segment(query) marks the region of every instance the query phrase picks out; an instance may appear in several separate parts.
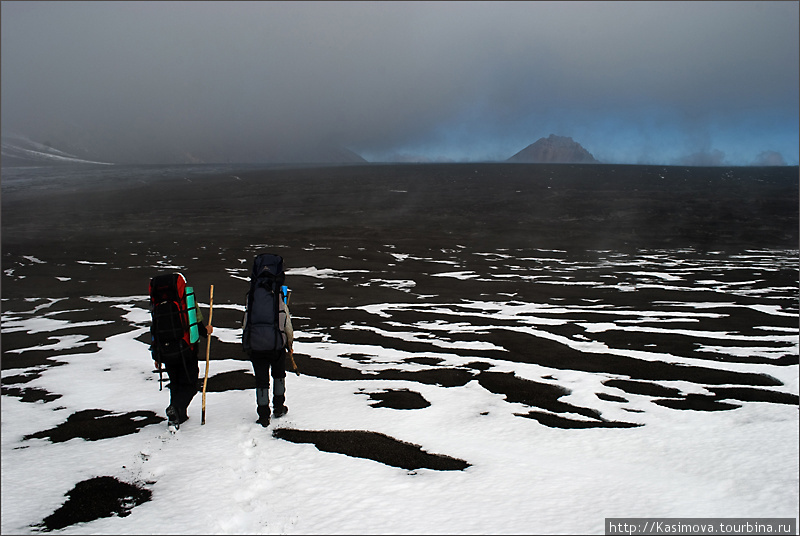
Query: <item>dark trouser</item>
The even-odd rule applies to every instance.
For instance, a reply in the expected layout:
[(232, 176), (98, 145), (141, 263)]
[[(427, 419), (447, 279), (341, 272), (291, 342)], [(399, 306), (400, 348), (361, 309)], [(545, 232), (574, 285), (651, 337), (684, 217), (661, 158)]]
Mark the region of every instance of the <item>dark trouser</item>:
[(169, 386), (170, 390), (170, 404), (177, 410), (179, 418), (183, 421), (188, 418), (187, 412), (189, 404), (198, 391), (198, 379), (199, 375), (198, 354), (199, 345), (195, 344), (193, 351), (189, 353), (186, 359), (173, 361), (164, 363), (170, 382)]
[(285, 384), (286, 370), (285, 366), (286, 354), (286, 350), (280, 350), (268, 352), (250, 352), (250, 358), (254, 372), (256, 383), (256, 394), (257, 406), (269, 406), (269, 398), (270, 376), (274, 379), (273, 392), (274, 398), (283, 401), (285, 396)]

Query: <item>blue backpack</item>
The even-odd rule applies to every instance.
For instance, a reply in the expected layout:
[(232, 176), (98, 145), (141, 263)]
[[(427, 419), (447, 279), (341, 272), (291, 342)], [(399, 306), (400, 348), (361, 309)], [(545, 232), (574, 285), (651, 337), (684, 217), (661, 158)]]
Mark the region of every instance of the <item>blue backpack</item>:
[(283, 299), (283, 291), (285, 276), (283, 258), (278, 255), (266, 253), (257, 256), (254, 260), (250, 280), (250, 288), (247, 296), (243, 327), (242, 342), (244, 351), (248, 353), (254, 352), (266, 352), (280, 350), (287, 347), (287, 338), (283, 328), (285, 314), (280, 304)]

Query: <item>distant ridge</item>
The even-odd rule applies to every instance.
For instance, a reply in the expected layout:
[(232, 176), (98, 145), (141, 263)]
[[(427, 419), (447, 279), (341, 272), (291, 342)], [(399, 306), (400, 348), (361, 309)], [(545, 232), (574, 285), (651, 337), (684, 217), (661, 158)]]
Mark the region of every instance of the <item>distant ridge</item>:
[(332, 144), (330, 145), (319, 145), (289, 152), (272, 157), (272, 160), (278, 162), (282, 159), (287, 163), (314, 164), (347, 164), (368, 163), (365, 159), (353, 151), (342, 146)]
[(547, 138), (541, 138), (509, 158), (506, 162), (523, 163), (600, 163), (588, 151), (570, 137), (557, 136), (552, 134)]
[(102, 164), (107, 165), (110, 163), (92, 160), (59, 150), (49, 145), (35, 142), (23, 136), (3, 134), (2, 138), (0, 158), (3, 166), (50, 165), (91, 164)]
[[(72, 143), (68, 136), (50, 136), (48, 142), (40, 143), (25, 135), (13, 133), (3, 132), (1, 137), (2, 145), (2, 166), (74, 165), (79, 164), (159, 164), (163, 165), (182, 164), (199, 164), (229, 162), (246, 163), (313, 164), (353, 164), (368, 163), (365, 159), (350, 149), (334, 144), (315, 144), (297, 147), (267, 147), (249, 154), (235, 149), (228, 151), (190, 151), (183, 148), (171, 148), (137, 152), (133, 149), (130, 153), (107, 147), (103, 148), (103, 143), (92, 142), (89, 136), (81, 133), (74, 133)], [(82, 149), (72, 148), (78, 146)]]

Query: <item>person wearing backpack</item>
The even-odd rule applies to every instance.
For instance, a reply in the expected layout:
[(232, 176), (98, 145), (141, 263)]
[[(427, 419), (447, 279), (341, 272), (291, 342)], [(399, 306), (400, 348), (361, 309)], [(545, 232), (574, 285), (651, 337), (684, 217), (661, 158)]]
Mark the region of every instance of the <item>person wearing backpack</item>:
[(195, 299), (193, 288), (186, 285), (186, 278), (180, 273), (158, 275), (150, 280), (151, 328), (151, 354), (159, 370), (162, 362), (169, 378), (170, 403), (166, 410), (169, 430), (175, 432), (188, 418), (188, 407), (198, 390), (200, 337), (208, 337), (213, 331), (213, 326), (205, 326), (203, 316)]
[(242, 338), (243, 348), (251, 361), (256, 381), (256, 408), (258, 416), (257, 422), (266, 428), (270, 422), (270, 400), (269, 396), (270, 376), (273, 380), (273, 397), (274, 417), (280, 417), (288, 411), (285, 401), (286, 358), (293, 341), (293, 333), (288, 306), (288, 288), (284, 285), (285, 277), (283, 258), (278, 255), (266, 253), (257, 256), (254, 261), (250, 281), (250, 288), (247, 294)]

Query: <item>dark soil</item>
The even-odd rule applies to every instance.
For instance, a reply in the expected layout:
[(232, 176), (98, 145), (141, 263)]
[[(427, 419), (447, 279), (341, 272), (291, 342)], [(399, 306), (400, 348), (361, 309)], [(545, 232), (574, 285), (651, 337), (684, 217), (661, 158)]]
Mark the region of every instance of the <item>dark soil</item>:
[(471, 465), (462, 460), (439, 454), (433, 454), (423, 451), (420, 446), (400, 441), (384, 434), (368, 431), (314, 431), (280, 428), (273, 431), (273, 437), (297, 443), (312, 443), (321, 451), (339, 453), (354, 457), (370, 459), (384, 464), (409, 470), (415, 470), (424, 468), (444, 471), (465, 469)]
[[(307, 342), (330, 337), (340, 343), (377, 346), (415, 354), (382, 367), (360, 368), (375, 356), (353, 353), (335, 361), (297, 352), (295, 358), (300, 374), (333, 380), (376, 380), (413, 382), (447, 389), (474, 381), (507, 402), (516, 416), (555, 428), (634, 428), (640, 423), (608, 420), (596, 407), (580, 407), (560, 400), (571, 391), (550, 374), (536, 381), (494, 369), (496, 363), (526, 363), (611, 376), (603, 385), (614, 392), (596, 393), (598, 403), (620, 405), (634, 419), (643, 409), (626, 408), (634, 397), (649, 397), (652, 403), (680, 411), (730, 411), (750, 402), (798, 405), (798, 396), (781, 391), (781, 382), (769, 374), (716, 368), (718, 361), (758, 365), (761, 370), (798, 364), (794, 351), (770, 358), (759, 355), (726, 355), (704, 351), (703, 346), (729, 344), (700, 336), (614, 330), (589, 333), (580, 323), (616, 320), (582, 306), (607, 305), (622, 313), (636, 309), (671, 313), (674, 302), (737, 303), (728, 309), (717, 308), (718, 317), (671, 325), (684, 329), (761, 336), (760, 326), (796, 330), (797, 315), (774, 316), (750, 307), (765, 299), (721, 293), (696, 281), (715, 280), (719, 286), (753, 280), (745, 289), (798, 287), (798, 269), (742, 264), (741, 269), (703, 269), (702, 259), (728, 259), (757, 250), (798, 248), (798, 168), (696, 168), (653, 166), (481, 164), (442, 165), (372, 165), (239, 170), (235, 173), (169, 170), (159, 167), (80, 168), (30, 179), (3, 168), (2, 201), (2, 371), (2, 396), (56, 407), (61, 394), (28, 384), (65, 354), (94, 354), (108, 337), (132, 330), (125, 309), (87, 301), (86, 296), (146, 296), (149, 278), (179, 265), (203, 303), (213, 283), (215, 305), (243, 305), (251, 259), (265, 250), (284, 255), (287, 268), (314, 266), (348, 274), (340, 279), (289, 277), (295, 326), (308, 334)], [(307, 431), (282, 428), (272, 432), (278, 438), (406, 469), (464, 470), (470, 463), (377, 433), (358, 430)], [(64, 506), (41, 523), (44, 531), (111, 515), (122, 515), (149, 498), (149, 491), (106, 476), (76, 484)], [(101, 409), (78, 409), (62, 424), (24, 437), (59, 442), (77, 439), (94, 441), (134, 433), (149, 425), (163, 425), (164, 417), (142, 410), (118, 415)], [(681, 261), (698, 268), (682, 272), (686, 291), (666, 290), (633, 272), (640, 269), (603, 265), (610, 255), (657, 255), (664, 251), (683, 251)], [(572, 306), (576, 312), (537, 312), (530, 315), (560, 322), (548, 326), (551, 337), (534, 337), (488, 311), (481, 315), (468, 308), (468, 300)], [(242, 370), (209, 374), (208, 392), (254, 389), (254, 379), (240, 345), (213, 339), (210, 359), (242, 360)], [(443, 342), (489, 342), (494, 348), (479, 350), (436, 346), (422, 327), (414, 341), (390, 336), (410, 326), (439, 321), (484, 327), (481, 332), (436, 334)], [(357, 390), (377, 410), (421, 411), (431, 403), (412, 389)], [(46, 318), (100, 323), (39, 332), (9, 329), (9, 321), (36, 317), (35, 308), (46, 307)], [(234, 308), (214, 307), (214, 325), (239, 329), (243, 314)], [(608, 346), (609, 354), (589, 353), (560, 343), (558, 337), (590, 339)], [(366, 304), (418, 303), (416, 310), (395, 310), (385, 319), (357, 308)], [(700, 361), (703, 366), (631, 357), (631, 351), (660, 352)], [(709, 395), (688, 394), (655, 383), (666, 380), (688, 381), (703, 387)], [(433, 275), (433, 262), (476, 275), (468, 280)], [(86, 336), (81, 346), (59, 351), (52, 346), (64, 336)], [(409, 292), (377, 283), (375, 279), (415, 281)], [(768, 298), (785, 311), (797, 313), (796, 292), (793, 299)], [(501, 273), (546, 277), (551, 285), (496, 275)], [(576, 285), (584, 280), (610, 282), (606, 289)], [(426, 304), (449, 304), (449, 312), (425, 308)], [(504, 264), (503, 253), (513, 253), (514, 261)], [(410, 255), (401, 264), (394, 252)], [(146, 298), (131, 304), (147, 309)], [(625, 293), (613, 284), (636, 290)], [(660, 325), (642, 320), (641, 327)]]
[(46, 438), (55, 443), (68, 441), (77, 438), (93, 441), (111, 438), (138, 432), (143, 427), (161, 422), (166, 419), (148, 411), (136, 411), (123, 414), (113, 414), (109, 411), (97, 409), (77, 411), (69, 416), (66, 421), (53, 428), (24, 436), (25, 440), (31, 439)]
[(378, 392), (367, 393), (371, 399), (378, 402), (370, 404), (371, 407), (378, 408), (387, 408), (403, 410), (416, 409), (423, 409), (431, 405), (420, 393), (406, 389), (400, 389), (396, 390), (386, 390)]
[(63, 505), (52, 514), (47, 517), (37, 526), (44, 531), (54, 531), (79, 523), (92, 521), (99, 518), (117, 516), (124, 517), (130, 514), (132, 508), (150, 500), (152, 495), (151, 491), (138, 485), (130, 484), (109, 476), (101, 476), (80, 482), (71, 490), (67, 493), (68, 499)]

